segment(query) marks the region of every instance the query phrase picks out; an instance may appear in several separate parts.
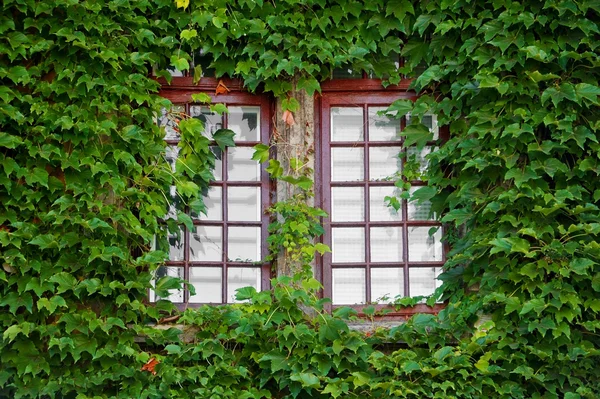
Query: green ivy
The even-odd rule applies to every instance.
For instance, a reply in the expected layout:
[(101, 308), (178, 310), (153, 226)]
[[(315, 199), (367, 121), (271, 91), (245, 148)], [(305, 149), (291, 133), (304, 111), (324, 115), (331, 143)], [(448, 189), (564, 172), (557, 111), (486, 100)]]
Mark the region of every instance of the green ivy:
[[(0, 398), (160, 398), (164, 397), (241, 398), (595, 398), (600, 396), (600, 268), (600, 167), (600, 67), (598, 59), (600, 7), (599, 1), (445, 1), (224, 1), (56, 1), (6, 0), (0, 15), (0, 312)], [(239, 290), (240, 304), (184, 311), (175, 327), (164, 329), (152, 325), (174, 312), (168, 301), (146, 306), (153, 271), (167, 255), (151, 249), (155, 235), (164, 239), (170, 187), (175, 185), (184, 202), (202, 211), (201, 191), (210, 181), (214, 161), (197, 120), (181, 116), (182, 158), (173, 170), (164, 158), (164, 132), (154, 124), (154, 116), (170, 104), (158, 96), (159, 84), (150, 76), (153, 69), (165, 76), (167, 68), (190, 69), (196, 81), (202, 78), (194, 56), (201, 48), (218, 75), (240, 76), (251, 90), (259, 89), (285, 97), (294, 87), (314, 94), (337, 66), (372, 73), (394, 84), (407, 74), (422, 95), (415, 103), (397, 102), (391, 108), (417, 119), (429, 111), (450, 128), (450, 139), (429, 157), (428, 188), (417, 191), (416, 200), (430, 200), (447, 225), (452, 248), (440, 292), (449, 305), (438, 315), (416, 315), (396, 328), (363, 333), (347, 328), (354, 311), (345, 307), (328, 315), (316, 280), (300, 276), (278, 278), (272, 291)], [(291, 200), (272, 209), (282, 217), (271, 228), (274, 251), (294, 242), (304, 265), (317, 249), (319, 211)], [(283, 174), (274, 162), (269, 169), (302, 192), (311, 188), (304, 174)], [(409, 142), (421, 145), (429, 133), (417, 124), (404, 132)], [(157, 294), (180, 284), (167, 278), (156, 283)], [(181, 213), (166, 223), (170, 229), (190, 221)], [(221, 146), (231, 144), (230, 132), (222, 131), (215, 138)], [(397, 70), (391, 56), (401, 54), (407, 61)], [(299, 104), (288, 97), (284, 107), (293, 113)]]

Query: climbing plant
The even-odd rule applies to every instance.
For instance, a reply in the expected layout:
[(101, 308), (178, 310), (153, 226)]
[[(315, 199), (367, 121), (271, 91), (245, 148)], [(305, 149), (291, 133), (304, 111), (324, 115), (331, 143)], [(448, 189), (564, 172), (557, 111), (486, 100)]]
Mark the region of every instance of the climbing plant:
[[(305, 398), (320, 397), (594, 398), (599, 396), (600, 231), (599, 104), (599, 1), (530, 1), (525, 4), (506, 1), (279, 1), (55, 1), (5, 0), (0, 15), (0, 298), (0, 397), (100, 398), (107, 397)], [(328, 315), (316, 280), (299, 276), (278, 278), (269, 292), (241, 289), (237, 297), (245, 303), (176, 312), (167, 300), (151, 306), (145, 302), (154, 271), (167, 254), (151, 250), (154, 236), (164, 236), (166, 226), (190, 222), (183, 213), (166, 223), (169, 187), (174, 185), (186, 203), (202, 211), (201, 189), (210, 182), (213, 159), (197, 121), (181, 117), (183, 159), (172, 169), (164, 158), (164, 133), (153, 120), (169, 103), (158, 96), (159, 85), (151, 75), (168, 76), (167, 68), (187, 70), (199, 81), (203, 72), (194, 61), (202, 50), (217, 74), (240, 77), (249, 89), (275, 93), (288, 113), (299, 105), (286, 95), (294, 88), (314, 94), (337, 66), (371, 73), (392, 85), (408, 74), (421, 97), (415, 103), (398, 101), (390, 109), (415, 120), (431, 111), (450, 128), (450, 140), (429, 157), (428, 186), (414, 193), (415, 200), (430, 200), (448, 227), (452, 248), (440, 292), (448, 306), (438, 315), (417, 315), (398, 327), (364, 333), (347, 328), (354, 311), (346, 307)], [(274, 206), (282, 218), (272, 231), (272, 245), (296, 244), (302, 256), (324, 250), (308, 239), (319, 233), (310, 207), (309, 235), (285, 232), (292, 222), (284, 205)], [(403, 130), (407, 141), (418, 145), (429, 139), (427, 130), (417, 122)], [(167, 278), (157, 283), (157, 295), (180, 284)], [(281, 173), (299, 187), (306, 182), (301, 174)], [(397, 54), (405, 59), (399, 69), (393, 62)], [(229, 144), (229, 133), (222, 131), (221, 144)], [(175, 318), (178, 324), (169, 328), (160, 325)]]

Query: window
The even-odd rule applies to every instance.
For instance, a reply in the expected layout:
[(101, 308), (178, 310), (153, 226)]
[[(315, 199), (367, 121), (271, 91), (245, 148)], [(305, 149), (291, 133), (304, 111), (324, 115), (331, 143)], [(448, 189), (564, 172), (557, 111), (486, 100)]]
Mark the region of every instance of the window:
[[(345, 92), (341, 84), (324, 86), (324, 94), (321, 98), (319, 112), (321, 131), (319, 154), (320, 167), (317, 173), (321, 178), (319, 195), (322, 207), (331, 215), (325, 222), (324, 241), (333, 251), (323, 257), (322, 276), (325, 289), (324, 296), (332, 298), (334, 306), (370, 303), (386, 297), (392, 300), (397, 296), (430, 295), (440, 283), (436, 278), (445, 260), (445, 253), (441, 238), (441, 225), (429, 217), (430, 207), (426, 204), (417, 205), (401, 199), (399, 211), (386, 205), (386, 197), (398, 197), (400, 191), (394, 184), (408, 157), (415, 156), (425, 169), (427, 162), (424, 156), (434, 148), (435, 141), (421, 151), (411, 147), (405, 147), (400, 132), (411, 118), (393, 119), (378, 114), (398, 98), (412, 98), (405, 90), (382, 91), (379, 83), (379, 93), (370, 80), (349, 84)], [(429, 115), (421, 122), (428, 124), (438, 138), (438, 129), (435, 116)], [(424, 182), (414, 181), (412, 191)], [(357, 87), (365, 90), (356, 92)]]
[[(180, 112), (204, 121), (206, 137), (212, 137), (212, 132), (226, 127), (236, 133), (234, 139), (236, 146), (222, 151), (215, 145), (213, 149), (217, 160), (214, 172), (215, 180), (205, 195), (206, 215), (191, 213), (195, 228), (190, 231), (182, 226), (180, 234), (172, 234), (169, 238), (169, 261), (157, 271), (157, 278), (167, 275), (182, 278), (195, 287), (195, 296), (187, 289), (172, 293), (168, 299), (182, 307), (208, 303), (225, 303), (234, 302), (235, 290), (242, 287), (251, 286), (259, 290), (269, 289), (270, 266), (262, 261), (267, 255), (266, 235), (269, 218), (264, 212), (269, 205), (270, 191), (269, 181), (265, 168), (251, 159), (254, 145), (269, 142), (271, 102), (266, 96), (243, 93), (235, 83), (229, 83), (232, 92), (213, 97), (213, 103), (224, 103), (230, 111), (222, 116), (212, 113), (208, 107), (190, 102), (191, 94), (198, 91), (187, 76), (169, 86), (164, 86), (161, 95), (171, 100), (175, 107), (170, 113), (165, 110), (158, 118), (159, 125), (164, 126), (168, 145), (167, 158), (174, 166), (177, 156), (178, 137), (173, 116)], [(215, 92), (216, 79), (203, 78), (202, 88)], [(175, 214), (177, 197), (173, 187), (171, 194), (174, 204), (171, 212)]]

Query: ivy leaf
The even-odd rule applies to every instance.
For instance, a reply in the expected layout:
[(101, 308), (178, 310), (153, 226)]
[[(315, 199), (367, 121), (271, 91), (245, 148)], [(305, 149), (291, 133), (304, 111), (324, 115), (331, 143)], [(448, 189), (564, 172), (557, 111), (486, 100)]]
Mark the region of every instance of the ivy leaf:
[(278, 351), (276, 350), (272, 350), (260, 358), (259, 361), (271, 361), (271, 372), (275, 373), (276, 372), (282, 370), (290, 370), (290, 365), (287, 357)]
[(181, 31), (180, 36), (182, 39), (190, 41), (188, 40), (191, 40), (193, 38), (197, 37), (197, 31), (194, 29), (185, 29)]
[(396, 100), (390, 105), (385, 113), (394, 114), (396, 118), (404, 116), (409, 113), (413, 110), (414, 105), (413, 101), (405, 99), (399, 99), (401, 100)]
[(309, 96), (313, 96), (315, 92), (317, 92), (321, 93), (321, 87), (318, 81), (312, 76), (305, 77), (303, 76), (298, 80), (297, 87), (299, 89), (304, 89), (307, 93)]
[(238, 301), (250, 300), (251, 299), (257, 294), (257, 290), (253, 287), (251, 286), (247, 286), (249, 287), (244, 287), (236, 290), (235, 299)]
[(182, 8), (184, 9), (188, 7), (190, 2), (190, 0), (175, 0), (177, 8)]
[(77, 286), (78, 282), (76, 278), (70, 274), (66, 272), (60, 272), (50, 277), (49, 282), (58, 284), (56, 293), (59, 294), (67, 291), (71, 291)]
[(33, 185), (34, 183), (38, 183), (45, 187), (48, 187), (48, 181), (49, 175), (47, 171), (42, 168), (36, 167), (25, 175), (25, 179), (28, 184)]
[(36, 245), (40, 247), (42, 249), (54, 248), (58, 248), (58, 243), (55, 238), (52, 234), (48, 233), (48, 234), (39, 235), (32, 239), (30, 242), (31, 245)]
[(320, 386), (320, 381), (318, 377), (314, 374), (312, 373), (302, 373), (298, 374), (292, 374), (290, 378), (293, 381), (297, 381), (301, 383), (303, 387), (314, 388), (319, 388)]
[(19, 137), (11, 135), (6, 133), (0, 132), (0, 147), (4, 147), (12, 149), (16, 148), (16, 147), (22, 143), (22, 139)]
[(353, 372), (352, 374), (353, 378), (353, 382), (356, 387), (359, 387), (364, 385), (368, 385), (371, 380), (371, 375), (365, 372), (361, 372), (359, 371), (357, 372)]
[(420, 123), (418, 124), (411, 124), (405, 127), (400, 133), (401, 135), (405, 137), (405, 141), (404, 145), (408, 147), (409, 146), (416, 145), (418, 149), (426, 146), (427, 142), (432, 140), (434, 133), (430, 131), (428, 127)]
[(234, 140), (235, 132), (229, 129), (219, 129), (213, 133), (213, 138), (219, 147), (223, 151), (228, 147), (234, 147), (235, 145)]
[(582, 99), (586, 99), (597, 105), (598, 101), (598, 96), (600, 96), (600, 87), (593, 85), (585, 83), (580, 83), (575, 86), (575, 92), (578, 98)]
[(519, 315), (524, 315), (528, 313), (533, 310), (538, 314), (545, 309), (546, 306), (543, 300), (543, 299), (536, 298), (531, 300), (524, 303)]
[(169, 298), (169, 290), (180, 290), (182, 287), (182, 280), (179, 278), (168, 276), (166, 276), (159, 279), (156, 283), (154, 288), (156, 295), (161, 298)]
[(321, 342), (333, 341), (340, 337), (340, 332), (348, 332), (348, 326), (341, 320), (332, 319), (328, 319), (326, 323), (322, 324), (319, 328), (319, 338)]
[(280, 164), (281, 163), (277, 160), (273, 159), (269, 160), (269, 165), (266, 169), (266, 170), (271, 176), (271, 177), (275, 179), (280, 177), (283, 173), (283, 169)]
[(210, 96), (206, 93), (194, 93), (191, 95), (192, 101), (205, 104), (208, 103), (209, 103), (212, 101)]
[(269, 158), (269, 151), (270, 147), (268, 145), (264, 144), (259, 144), (253, 147), (254, 151), (254, 152), (251, 159), (254, 160), (258, 161), (259, 163), (263, 163), (267, 161)]
[(184, 71), (189, 69), (189, 64), (188, 60), (182, 57), (181, 58), (175, 55), (174, 55), (170, 57), (171, 65), (176, 69), (180, 71)]

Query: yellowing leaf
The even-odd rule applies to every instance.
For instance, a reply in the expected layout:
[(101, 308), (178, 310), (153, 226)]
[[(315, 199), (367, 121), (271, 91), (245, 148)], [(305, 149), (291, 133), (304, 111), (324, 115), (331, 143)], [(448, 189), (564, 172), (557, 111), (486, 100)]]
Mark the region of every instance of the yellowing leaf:
[(189, 0), (175, 0), (177, 8), (184, 8), (184, 9), (188, 7), (189, 5)]

